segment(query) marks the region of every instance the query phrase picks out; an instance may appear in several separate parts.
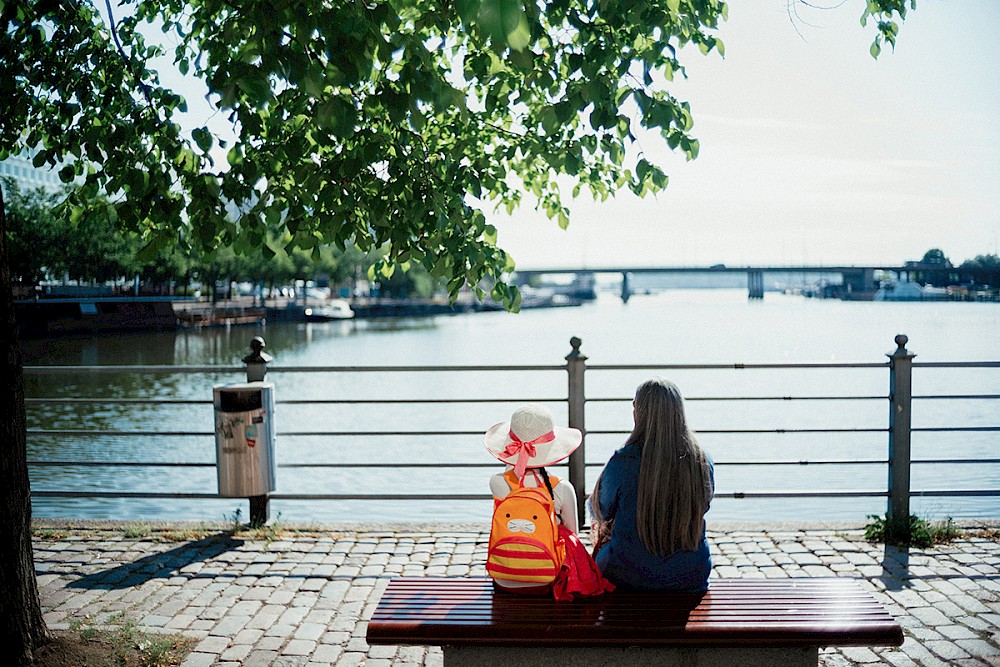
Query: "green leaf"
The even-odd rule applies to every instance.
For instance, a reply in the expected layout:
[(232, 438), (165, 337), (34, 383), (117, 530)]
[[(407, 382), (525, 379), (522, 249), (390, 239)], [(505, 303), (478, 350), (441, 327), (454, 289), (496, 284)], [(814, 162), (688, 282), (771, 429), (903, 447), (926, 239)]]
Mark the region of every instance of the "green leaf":
[(207, 128), (202, 127), (192, 130), (192, 137), (203, 153), (207, 153), (211, 148), (213, 144), (213, 137)]
[(481, 0), (456, 0), (455, 7), (461, 20), (467, 24), (472, 24), (476, 19), (480, 11), (481, 4)]
[(876, 59), (878, 58), (881, 51), (881, 47), (877, 39), (872, 44), (870, 48), (870, 53), (873, 58)]

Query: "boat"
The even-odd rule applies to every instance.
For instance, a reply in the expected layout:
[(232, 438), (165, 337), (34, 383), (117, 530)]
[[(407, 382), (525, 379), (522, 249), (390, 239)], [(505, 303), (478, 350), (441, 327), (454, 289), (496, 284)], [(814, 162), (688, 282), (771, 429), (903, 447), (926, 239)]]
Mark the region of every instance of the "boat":
[(947, 300), (951, 298), (947, 289), (930, 286), (922, 286), (913, 282), (906, 281), (899, 283), (884, 283), (874, 295), (873, 300), (878, 301), (912, 301)]
[(319, 322), (351, 319), (355, 317), (355, 313), (348, 302), (343, 300), (335, 299), (323, 305), (305, 308), (304, 313), (305, 320), (309, 322)]

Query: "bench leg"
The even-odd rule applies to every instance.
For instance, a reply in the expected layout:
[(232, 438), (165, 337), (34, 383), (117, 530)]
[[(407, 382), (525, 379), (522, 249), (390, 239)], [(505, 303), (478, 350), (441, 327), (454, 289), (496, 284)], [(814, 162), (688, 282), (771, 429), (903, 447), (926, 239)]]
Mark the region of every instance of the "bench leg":
[(632, 667), (776, 667), (816, 667), (818, 663), (818, 647), (771, 648), (767, 647), (625, 647), (621, 648), (599, 647), (567, 647), (447, 646), (443, 647), (443, 662), (446, 667), (536, 667), (547, 664), (580, 667), (616, 667), (623, 664)]

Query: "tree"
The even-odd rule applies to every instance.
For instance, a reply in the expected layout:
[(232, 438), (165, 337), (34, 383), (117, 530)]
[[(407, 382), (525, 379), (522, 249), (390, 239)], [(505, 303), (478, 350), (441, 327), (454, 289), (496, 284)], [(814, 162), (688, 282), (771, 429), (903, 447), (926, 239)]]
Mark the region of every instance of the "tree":
[(6, 215), (9, 258), (8, 266), (13, 282), (25, 285), (36, 285), (46, 277), (46, 270), (57, 262), (54, 250), (60, 247), (62, 239), (58, 238), (57, 226), (52, 212), (58, 202), (58, 198), (39, 189), (22, 192), (13, 180), (5, 179), (2, 184), (7, 200)]
[(920, 261), (921, 264), (934, 266), (947, 267), (951, 267), (952, 263), (941, 249), (937, 248), (932, 248), (925, 253)]
[(964, 261), (959, 267), (964, 275), (970, 276), (973, 283), (977, 285), (989, 285), (996, 287), (1000, 282), (1000, 257), (996, 254), (987, 254), (983, 255), (978, 255), (971, 259)]
[[(602, 199), (625, 187), (642, 196), (667, 186), (667, 175), (638, 149), (635, 138), (643, 128), (656, 131), (670, 147), (693, 159), (698, 153), (690, 107), (669, 94), (664, 83), (685, 71), (679, 59), (682, 47), (723, 51), (715, 32), (728, 9), (722, 0), (651, 0), (641, 3), (565, 0), (526, 4), (523, 0), (384, 0), (329, 3), (310, 0), (124, 0), (125, 16), (106, 25), (94, 8), (83, 0), (0, 0), (0, 159), (34, 148), (34, 164), (58, 169), (62, 181), (80, 183), (66, 204), (74, 220), (101, 194), (112, 201), (107, 213), (118, 228), (143, 238), (142, 260), (176, 244), (210, 254), (219, 247), (249, 253), (273, 237), (315, 253), (325, 244), (386, 252), (379, 272), (420, 264), (455, 296), (466, 284), (516, 310), (519, 294), (502, 279), (513, 267), (481, 209), (488, 204), (516, 207), (527, 197), (564, 227), (570, 222), (559, 180)], [(45, 634), (32, 567), (22, 376), (6, 261), (2, 276), (6, 365), (3, 412), (2, 531), (0, 594), (0, 644), (12, 647), (16, 663), (26, 663)], [(149, 63), (163, 51), (143, 34), (154, 23), (178, 40), (172, 59), (177, 71), (206, 81), (215, 104), (231, 124), (233, 140), (200, 126), (186, 132), (176, 120), (186, 101), (162, 85)], [(905, 0), (872, 0), (863, 14), (878, 20), (877, 44), (896, 39), (895, 17), (905, 14)], [(0, 235), (7, 228), (0, 198)]]

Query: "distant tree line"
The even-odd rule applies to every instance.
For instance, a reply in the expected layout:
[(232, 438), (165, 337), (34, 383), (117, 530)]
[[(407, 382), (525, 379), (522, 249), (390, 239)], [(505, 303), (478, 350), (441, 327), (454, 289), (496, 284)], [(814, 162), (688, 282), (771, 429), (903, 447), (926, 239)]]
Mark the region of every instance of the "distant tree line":
[[(76, 217), (64, 205), (65, 193), (50, 193), (38, 188), (21, 190), (13, 180), (3, 179), (2, 186), (6, 197), (10, 267), (15, 294), (22, 297), (33, 295), (42, 284), (68, 282), (84, 285), (115, 285), (122, 291), (133, 291), (137, 277), (143, 294), (190, 294), (194, 285), (200, 285), (205, 294), (215, 300), (229, 297), (229, 285), (250, 282), (265, 288), (279, 288), (302, 280), (328, 284), (332, 286), (351, 284), (360, 277), (365, 279), (381, 257), (379, 253), (364, 253), (353, 246), (343, 248), (327, 245), (318, 246), (310, 251), (301, 249), (286, 250), (279, 239), (273, 238), (256, 253), (239, 253), (230, 247), (219, 247), (208, 253), (194, 254), (182, 252), (180, 244), (152, 250), (144, 246), (137, 235), (124, 233), (116, 225), (114, 208), (108, 201), (89, 208), (96, 213)], [(396, 271), (389, 275), (374, 275), (383, 295), (427, 297), (442, 287), (419, 265), (406, 271)]]
[[(116, 225), (114, 208), (109, 202), (89, 208), (98, 212), (76, 217), (63, 204), (65, 193), (48, 193), (41, 189), (20, 190), (14, 180), (2, 179), (6, 198), (11, 272), (16, 294), (30, 296), (44, 281), (99, 285), (113, 284), (131, 292), (137, 276), (142, 293), (189, 295), (192, 285), (201, 285), (203, 292), (214, 300), (229, 297), (229, 285), (247, 282), (266, 288), (279, 288), (301, 280), (345, 286), (360, 278), (367, 278), (382, 256), (378, 253), (364, 253), (353, 246), (342, 248), (322, 244), (309, 251), (302, 249), (286, 250), (280, 240), (273, 237), (259, 252), (240, 254), (230, 247), (215, 248), (211, 253), (191, 254), (180, 251), (181, 245), (165, 246), (151, 252), (136, 235), (122, 232)], [(955, 266), (940, 248), (930, 248), (918, 262), (910, 262), (916, 281), (943, 287), (961, 281), (996, 287), (1000, 258), (995, 254), (978, 255)], [(406, 270), (376, 276), (383, 295), (427, 297), (443, 288), (419, 263)], [(954, 272), (943, 272), (939, 268), (955, 268)]]
[[(997, 277), (1000, 272), (1000, 257), (996, 254), (988, 254), (978, 255), (955, 266), (940, 248), (931, 248), (923, 256), (918, 263), (910, 263), (915, 270), (915, 277), (918, 282), (944, 287), (960, 282), (971, 282), (977, 285), (989, 285), (997, 288)], [(922, 271), (918, 269), (932, 267), (938, 270)], [(940, 268), (954, 268), (955, 271), (941, 271)]]

